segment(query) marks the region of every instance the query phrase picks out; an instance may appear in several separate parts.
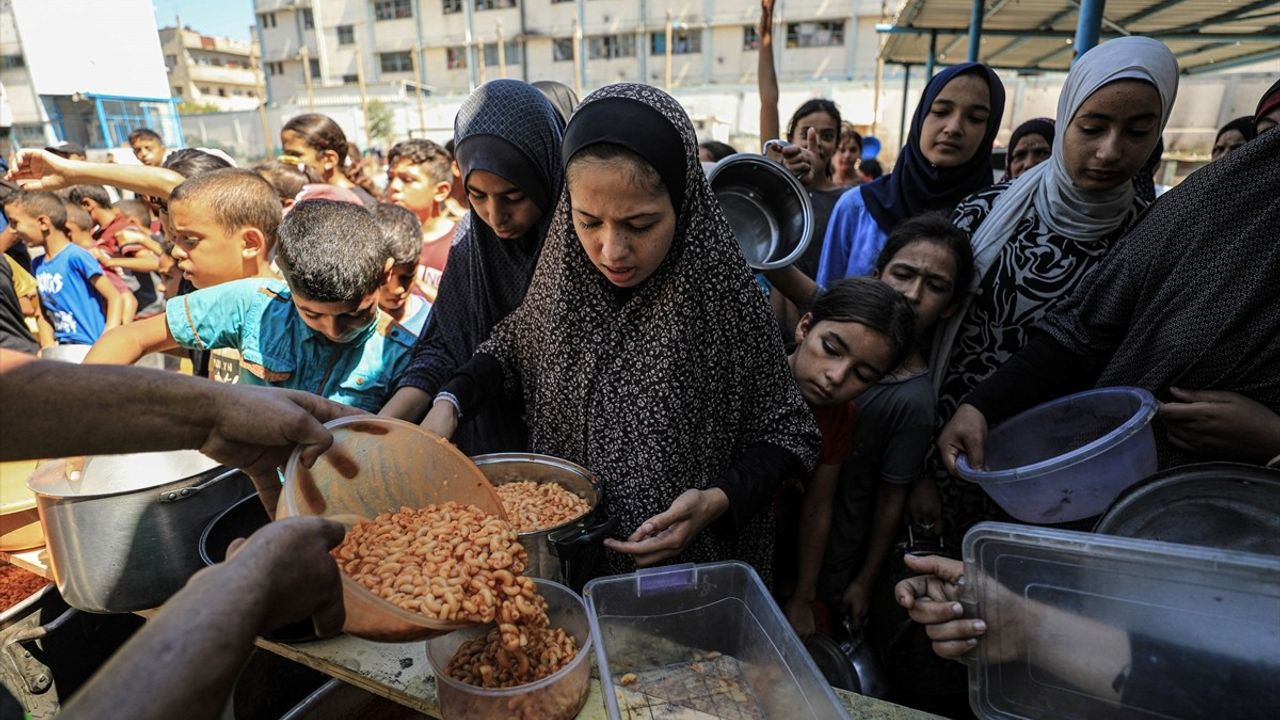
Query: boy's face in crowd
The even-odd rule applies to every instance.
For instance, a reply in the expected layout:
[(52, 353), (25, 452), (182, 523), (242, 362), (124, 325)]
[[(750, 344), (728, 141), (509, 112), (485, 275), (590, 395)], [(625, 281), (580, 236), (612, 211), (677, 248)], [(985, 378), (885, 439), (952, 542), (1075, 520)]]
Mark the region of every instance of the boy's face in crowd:
[(1069, 175), (1076, 186), (1089, 191), (1110, 190), (1129, 182), (1149, 158), (1159, 138), (1161, 114), (1161, 100), (1155, 87), (1146, 81), (1125, 79), (1104, 85), (1083, 102), (1065, 131), (1063, 146), (1063, 159)]
[(245, 277), (244, 263), (263, 248), (246, 247), (245, 239), (246, 229), (230, 233), (215, 220), (211, 211), (192, 199), (170, 203), (168, 210), (168, 233), (174, 245), (171, 254), (182, 274), (198, 288), (204, 288)]
[(664, 190), (638, 186), (631, 173), (597, 161), (571, 164), (569, 175), (569, 185), (575, 229), (582, 247), (597, 270), (616, 287), (634, 287), (651, 277), (666, 257), (674, 240), (676, 217), (669, 194)]
[(136, 158), (143, 164), (148, 166), (157, 167), (162, 165), (164, 157), (164, 148), (163, 144), (153, 139), (141, 138), (131, 143), (131, 147)]
[(813, 407), (840, 405), (851, 401), (877, 382), (889, 371), (893, 353), (891, 342), (886, 336), (859, 323), (828, 321), (814, 322), (811, 314), (805, 314), (796, 328), (797, 346), (790, 359), (795, 380), (806, 402)]
[(471, 208), (482, 221), (491, 228), (500, 239), (511, 239), (521, 237), (531, 229), (542, 216), (542, 211), (528, 195), (501, 176), (482, 170), (474, 170), (468, 176), (466, 182), (467, 195)]
[(415, 164), (407, 159), (399, 159), (387, 172), (388, 181), (386, 190), (388, 200), (415, 213), (421, 219), (430, 216), (444, 199), (449, 195), (449, 183), (437, 183), (432, 180), (425, 165)]
[(43, 246), (45, 242), (45, 235), (53, 228), (46, 217), (34, 217), (24, 208), (15, 203), (11, 203), (4, 208), (10, 226), (21, 240), (29, 246)]
[(313, 169), (323, 177), (327, 177), (325, 158), (300, 135), (290, 130), (283, 130), (281, 134), (282, 148), (285, 154)]
[(5, 227), (0, 230), (0, 253), (6, 252), (17, 243), (20, 239), (12, 220), (9, 215), (0, 208), (0, 213), (3, 213), (6, 221)]
[(990, 89), (985, 79), (973, 74), (961, 74), (947, 83), (935, 98), (923, 122), (919, 143), (922, 154), (936, 167), (947, 168), (960, 166), (974, 157), (985, 135), (990, 114)]
[(309, 299), (295, 291), (292, 292), (293, 301), (299, 315), (308, 327), (335, 343), (342, 344), (350, 341), (364, 331), (376, 320), (381, 288), (357, 302), (322, 302)]
[(953, 301), (956, 292), (955, 279), (957, 269), (953, 253), (941, 243), (929, 241), (916, 241), (908, 244), (895, 254), (882, 273), (877, 272), (875, 276), (905, 297), (915, 311), (917, 328), (920, 334), (930, 331), (940, 319), (949, 318), (956, 310)]
[(85, 249), (90, 249), (96, 246), (91, 229), (83, 228), (69, 220), (66, 222), (67, 234), (73, 243)]
[(379, 291), (379, 306), (385, 311), (393, 314), (405, 307), (412, 288), (417, 266), (416, 262), (395, 265), (389, 270), (387, 280), (381, 287)]

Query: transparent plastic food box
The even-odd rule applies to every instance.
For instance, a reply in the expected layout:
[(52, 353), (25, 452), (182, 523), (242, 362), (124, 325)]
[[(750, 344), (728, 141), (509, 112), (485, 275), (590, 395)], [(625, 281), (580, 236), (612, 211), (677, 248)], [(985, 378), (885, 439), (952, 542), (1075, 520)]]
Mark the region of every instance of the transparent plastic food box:
[(966, 580), (960, 598), (967, 615), (983, 617), (989, 629), (969, 658), (970, 705), (979, 717), (1004, 719), (1089, 720), (1168, 718), (1229, 718), (1239, 720), (1280, 716), (1280, 557), (1155, 541), (997, 523), (981, 523), (966, 535), (963, 546)]
[(596, 579), (587, 584), (584, 591), (608, 714), (614, 720), (635, 720), (655, 718), (797, 720), (804, 718), (849, 718), (836, 697), (754, 570), (740, 561), (673, 566)]

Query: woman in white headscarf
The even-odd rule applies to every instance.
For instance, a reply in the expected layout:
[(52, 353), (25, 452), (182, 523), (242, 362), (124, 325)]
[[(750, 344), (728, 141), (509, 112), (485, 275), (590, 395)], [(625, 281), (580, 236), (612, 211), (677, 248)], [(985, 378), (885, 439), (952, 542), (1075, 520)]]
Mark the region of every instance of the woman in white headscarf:
[[(1168, 120), (1179, 84), (1176, 57), (1161, 43), (1150, 38), (1128, 37), (1109, 41), (1085, 53), (1071, 69), (1060, 95), (1052, 157), (1009, 183), (1001, 183), (970, 196), (957, 207), (952, 222), (971, 233), (975, 260), (974, 281), (967, 305), (941, 328), (932, 348), (932, 370), (939, 393), (938, 421), (944, 425), (970, 390), (991, 375), (1027, 342), (1030, 330), (1059, 301), (1073, 291), (1145, 209), (1145, 203), (1135, 195), (1132, 179), (1151, 155)], [(939, 484), (948, 532), (960, 536), (969, 525), (997, 511), (980, 489), (948, 477), (938, 462), (933, 475)]]

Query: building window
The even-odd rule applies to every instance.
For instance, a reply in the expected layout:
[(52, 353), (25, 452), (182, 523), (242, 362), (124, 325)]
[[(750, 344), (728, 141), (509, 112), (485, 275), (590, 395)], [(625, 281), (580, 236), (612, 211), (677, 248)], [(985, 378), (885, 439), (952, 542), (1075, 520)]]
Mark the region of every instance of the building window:
[(211, 92), (209, 87), (201, 86), (199, 90), (201, 94), (207, 95)]
[(354, 44), (355, 41), (353, 25), (342, 25), (337, 27), (337, 36), (339, 45), (349, 45)]
[(636, 47), (635, 36), (631, 34), (615, 35), (596, 36), (588, 38), (588, 59), (607, 59), (631, 57), (636, 57)]
[(357, 83), (359, 79), (357, 74), (346, 74), (342, 76), (342, 82), (345, 84), (352, 84)]
[(259, 25), (263, 28), (276, 28), (276, 17), (275, 13), (263, 13), (258, 15)]
[(757, 26), (749, 25), (743, 27), (743, 51), (750, 51), (758, 50), (760, 40)]
[(281, 62), (268, 62), (266, 65), (269, 74), (273, 76), (282, 75), (284, 74), (284, 64)]
[(823, 21), (819, 22), (787, 23), (786, 48), (823, 47), (844, 45), (844, 21)]
[(450, 47), (446, 49), (447, 63), (447, 68), (451, 70), (458, 69), (463, 69), (467, 67), (467, 52), (465, 47), (458, 46), (456, 47)]
[(226, 97), (227, 93), (225, 88), (219, 88), (217, 91), (218, 96), (222, 97)]
[(183, 92), (183, 86), (175, 86), (173, 89), (173, 96), (182, 96)]
[(408, 72), (412, 72), (412, 59), (410, 51), (398, 51), (396, 52), (386, 52), (378, 54), (381, 72), (385, 73)]
[(574, 42), (572, 38), (555, 38), (553, 41), (553, 61), (557, 62), (568, 61), (572, 61), (574, 53), (573, 44)]
[(375, 19), (379, 21), (409, 18), (413, 17), (412, 4), (412, 0), (375, 0), (374, 5)]
[(302, 11), (303, 25), (306, 30), (314, 29), (314, 19), (313, 10), (310, 8), (304, 8)]
[[(177, 64), (177, 59), (176, 55), (164, 55), (164, 62), (168, 70), (172, 70)], [(7, 62), (6, 61), (5, 66), (7, 69), (9, 66)], [(6, 59), (10, 56), (6, 56)]]
[(443, 10), (443, 14), (453, 14), (462, 12), (462, 0), (442, 0)]
[[(520, 44), (513, 41), (504, 42), (505, 50), (505, 58), (503, 58), (507, 64), (518, 64), (522, 63), (522, 53)], [(489, 43), (484, 46), (484, 58), (486, 66), (496, 67), (500, 65), (497, 43)]]
[[(677, 30), (672, 33), (672, 54), (695, 54), (701, 52), (702, 33), (698, 30)], [(655, 32), (650, 34), (650, 40), (651, 54), (656, 55), (666, 54), (666, 32)]]
[(310, 77), (313, 79), (318, 79), (321, 74), (320, 64), (319, 59), (313, 58), (309, 58), (309, 67)]
[(476, 11), (492, 10), (499, 9), (513, 8), (517, 6), (517, 0), (474, 0), (474, 7)]

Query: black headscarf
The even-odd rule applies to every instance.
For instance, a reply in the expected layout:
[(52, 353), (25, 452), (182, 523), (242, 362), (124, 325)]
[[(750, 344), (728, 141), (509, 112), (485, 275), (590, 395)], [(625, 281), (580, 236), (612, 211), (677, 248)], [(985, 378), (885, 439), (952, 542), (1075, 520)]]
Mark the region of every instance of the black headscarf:
[(1013, 179), (1010, 174), (1013, 157), (1019, 142), (1028, 135), (1037, 135), (1045, 139), (1046, 143), (1052, 148), (1055, 134), (1055, 123), (1052, 118), (1042, 117), (1026, 121), (1017, 127), (1013, 132), (1008, 143), (1005, 161), (1005, 171), (1000, 182), (1005, 182)]
[(1257, 131), (1256, 126), (1258, 121), (1264, 116), (1280, 105), (1280, 80), (1277, 81), (1265, 91), (1256, 108), (1253, 120), (1254, 122), (1255, 136)]
[(1234, 130), (1240, 133), (1246, 142), (1253, 140), (1256, 136), (1254, 121), (1253, 116), (1244, 116), (1233, 119), (1223, 126), (1217, 133), (1214, 140), (1215, 145), (1222, 135), (1229, 131)]
[[(521, 188), (544, 212), (539, 221), (523, 238), (501, 239), (472, 210), (457, 226), (436, 302), (415, 348), (412, 363), (398, 384), (418, 388), (433, 396), (489, 336), (493, 327), (523, 301), (563, 185), (560, 158), (563, 124), (553, 107), (539, 91), (523, 81), (495, 80), (477, 89), (462, 106), (455, 120), (456, 149), (464, 181), (473, 170), (490, 171)], [(454, 441), (467, 454), (523, 449), (526, 440), (520, 405), (501, 403), (487, 409), (459, 428)]]
[(564, 84), (556, 81), (544, 81), (533, 82), (532, 85), (545, 95), (561, 118), (566, 125), (568, 121), (573, 114), (579, 103), (577, 95), (571, 88)]
[[(985, 65), (977, 63), (963, 63), (945, 69), (933, 77), (925, 89), (913, 116), (908, 137), (892, 172), (860, 188), (866, 206), (880, 228), (887, 234), (902, 221), (931, 210), (951, 211), (965, 197), (992, 184), (990, 158), (993, 142), (1001, 124), (1006, 93), (996, 73)], [(987, 130), (975, 155), (967, 162), (953, 168), (937, 168), (926, 158), (920, 148), (923, 123), (936, 97), (949, 82), (964, 73), (976, 73), (987, 80), (990, 90), (991, 110), (987, 124)]]
[(1154, 175), (1162, 158), (1164, 148), (1163, 139), (1160, 138), (1148, 159), (1132, 179), (1136, 194), (1148, 204), (1153, 203), (1157, 197), (1155, 188)]

